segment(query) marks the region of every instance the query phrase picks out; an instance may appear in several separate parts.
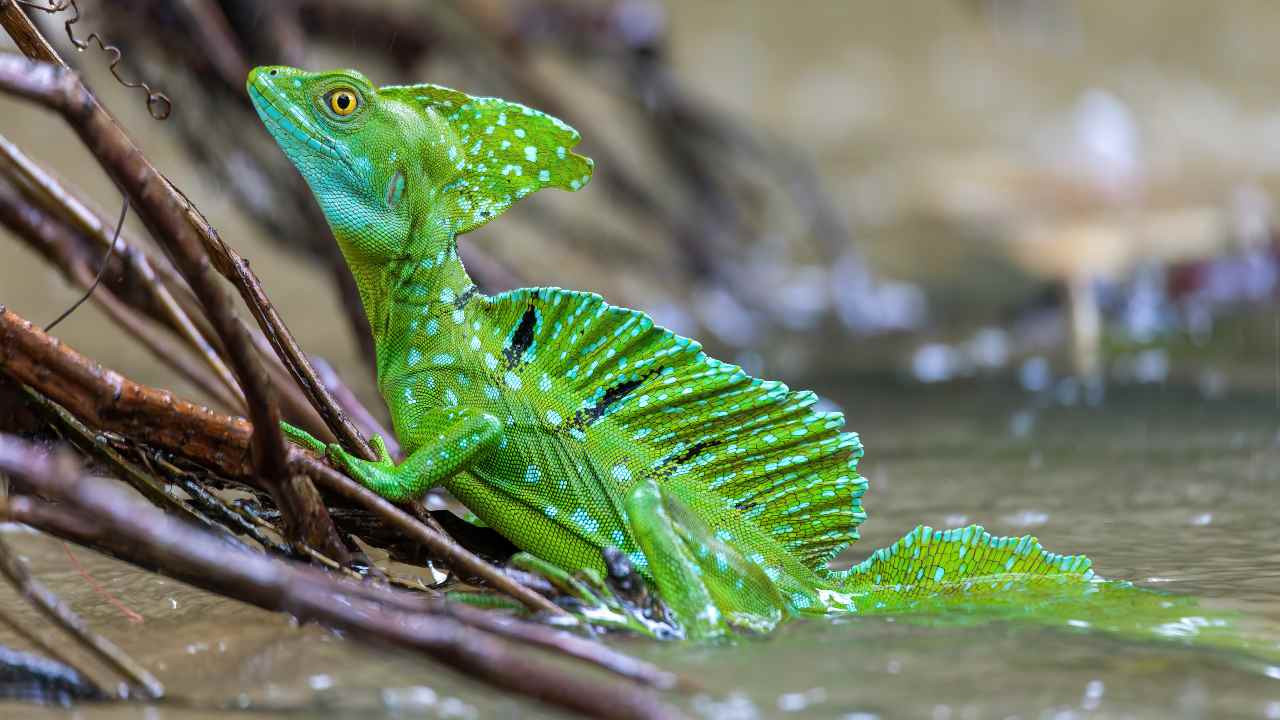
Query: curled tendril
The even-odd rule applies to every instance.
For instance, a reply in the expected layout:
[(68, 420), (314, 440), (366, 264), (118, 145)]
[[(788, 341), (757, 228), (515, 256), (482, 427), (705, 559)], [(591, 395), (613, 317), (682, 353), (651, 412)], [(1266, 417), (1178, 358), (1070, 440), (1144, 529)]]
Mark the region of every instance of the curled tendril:
[(127, 80), (120, 75), (118, 67), (122, 59), (122, 54), (118, 46), (105, 44), (98, 32), (90, 33), (85, 40), (79, 39), (74, 33), (72, 26), (80, 20), (80, 12), (76, 0), (47, 0), (47, 4), (30, 0), (14, 0), (17, 4), (51, 14), (62, 12), (68, 9), (72, 10), (73, 16), (64, 22), (64, 27), (70, 42), (80, 51), (87, 49), (90, 43), (96, 43), (100, 50), (112, 57), (108, 67), (114, 78), (124, 87), (143, 90), (147, 95), (146, 103), (148, 111), (155, 120), (165, 120), (172, 112), (172, 102), (166, 94), (154, 91), (146, 82)]

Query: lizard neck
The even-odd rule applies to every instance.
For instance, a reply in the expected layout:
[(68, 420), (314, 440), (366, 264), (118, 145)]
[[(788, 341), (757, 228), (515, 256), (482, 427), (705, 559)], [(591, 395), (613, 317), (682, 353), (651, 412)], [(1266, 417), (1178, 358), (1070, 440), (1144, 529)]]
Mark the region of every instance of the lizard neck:
[(477, 294), (477, 289), (458, 256), (455, 235), (441, 235), (437, 237), (419, 237), (408, 243), (410, 251), (402, 257), (375, 265), (350, 264), (370, 325), (375, 345), (378, 383), (386, 393), (388, 383), (405, 365), (405, 356), (411, 348), (446, 347), (454, 342), (451, 331), (457, 323), (455, 317), (470, 298)]

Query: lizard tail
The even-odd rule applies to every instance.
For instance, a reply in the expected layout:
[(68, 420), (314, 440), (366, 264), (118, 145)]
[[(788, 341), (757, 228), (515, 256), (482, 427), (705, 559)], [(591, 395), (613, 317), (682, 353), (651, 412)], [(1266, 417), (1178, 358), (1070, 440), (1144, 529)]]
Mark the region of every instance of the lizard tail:
[(1094, 579), (1091, 560), (1083, 555), (1060, 555), (1045, 550), (1034, 536), (1002, 537), (990, 535), (980, 524), (942, 531), (920, 525), (891, 545), (877, 550), (863, 561), (846, 570), (832, 573), (831, 578), (864, 609), (883, 609), (907, 605), (916, 600), (949, 595), (999, 593), (1016, 584), (1024, 586), (1074, 579), (1088, 581)]
[(1170, 642), (1246, 653), (1271, 663), (1280, 662), (1280, 647), (1256, 626), (1256, 622), (1234, 610), (1201, 605), (1195, 598), (1169, 594), (1095, 576), (1089, 559), (1082, 555), (1060, 555), (1044, 550), (1034, 536), (995, 537), (977, 525), (942, 531), (919, 526), (890, 546), (881, 549), (848, 570), (831, 574), (838, 591), (826, 593), (827, 607), (866, 614), (934, 613), (932, 622), (971, 625), (1004, 620), (1094, 631), (1144, 641)]

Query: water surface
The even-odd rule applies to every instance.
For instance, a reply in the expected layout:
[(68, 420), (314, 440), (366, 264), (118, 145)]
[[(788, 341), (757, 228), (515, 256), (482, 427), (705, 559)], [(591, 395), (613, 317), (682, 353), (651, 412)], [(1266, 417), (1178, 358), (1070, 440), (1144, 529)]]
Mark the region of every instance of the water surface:
[[(855, 559), (922, 522), (938, 527), (980, 522), (999, 534), (1034, 533), (1055, 552), (1087, 552), (1105, 577), (1132, 579), (1142, 586), (1200, 598), (1203, 612), (1239, 611), (1239, 629), (1280, 650), (1280, 530), (1275, 521), (1276, 482), (1280, 481), (1280, 415), (1271, 392), (1206, 401), (1195, 392), (1172, 388), (1112, 390), (1105, 407), (1064, 406), (1008, 389), (1005, 383), (902, 388), (889, 381), (861, 383), (842, 400), (869, 449), (863, 468), (870, 481), (864, 538), (845, 559)], [(697, 678), (706, 692), (678, 700), (697, 715), (709, 717), (1077, 717), (1280, 717), (1280, 667), (1234, 652), (1126, 639), (1074, 627), (1001, 622), (970, 626), (887, 617), (844, 617), (791, 623), (770, 636), (705, 647), (614, 638), (616, 646)], [(363, 645), (109, 561), (78, 548), (73, 551), (101, 582), (147, 619), (135, 626), (94, 594), (54, 542), (23, 532), (9, 532), (40, 576), (98, 628), (149, 666), (178, 695), (198, 707), (80, 708), (82, 717), (204, 718), (217, 707), (245, 707), (248, 718), (300, 711), (312, 717), (520, 717), (543, 716), (417, 657)], [(29, 713), (31, 708), (0, 705), (0, 711)]]

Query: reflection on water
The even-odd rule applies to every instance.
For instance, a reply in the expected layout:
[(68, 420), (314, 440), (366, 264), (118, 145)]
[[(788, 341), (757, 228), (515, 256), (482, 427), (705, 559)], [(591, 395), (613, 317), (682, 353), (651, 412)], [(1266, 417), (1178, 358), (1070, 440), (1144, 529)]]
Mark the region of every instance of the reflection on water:
[[(891, 542), (919, 522), (939, 527), (978, 522), (1001, 534), (1035, 533), (1052, 551), (1089, 553), (1100, 575), (1199, 599), (1183, 629), (1194, 627), (1197, 617), (1235, 617), (1231, 630), (1280, 655), (1280, 531), (1275, 521), (1275, 488), (1280, 479), (1280, 416), (1273, 397), (1230, 397), (1206, 403), (1195, 390), (1153, 389), (1115, 394), (1104, 408), (1051, 406), (1035, 412), (1034, 427), (1019, 435), (1011, 430), (1011, 417), (1027, 412), (1028, 396), (997, 385), (919, 389), (882, 384), (841, 398), (853, 426), (862, 431), (869, 451), (863, 467), (871, 482), (864, 536), (848, 560)], [(690, 710), (707, 717), (1037, 717), (1082, 712), (1159, 717), (1280, 717), (1280, 663), (1227, 651), (1132, 639), (1097, 631), (1087, 604), (1078, 604), (1079, 617), (1062, 615), (1057, 625), (989, 618), (981, 612), (930, 618), (851, 617), (790, 623), (768, 637), (717, 646), (666, 645), (617, 637), (619, 647), (697, 677), (706, 691), (685, 701)], [(284, 619), (75, 551), (103, 585), (148, 619), (134, 626), (84, 584), (55, 545), (29, 534), (12, 535), (39, 575), (97, 627), (147, 664), (179, 696), (205, 707), (304, 708), (313, 715), (385, 717), (526, 717), (529, 713), (456, 676), (405, 654), (360, 646), (313, 627), (297, 628)], [(157, 717), (202, 717), (207, 711), (166, 708)], [(133, 710), (101, 708), (88, 716), (132, 716)]]

